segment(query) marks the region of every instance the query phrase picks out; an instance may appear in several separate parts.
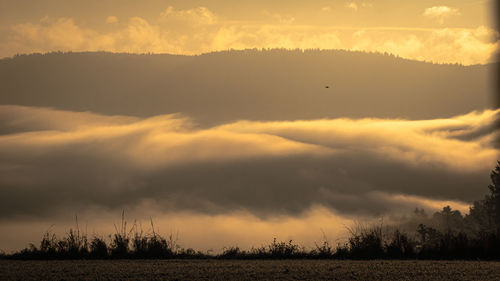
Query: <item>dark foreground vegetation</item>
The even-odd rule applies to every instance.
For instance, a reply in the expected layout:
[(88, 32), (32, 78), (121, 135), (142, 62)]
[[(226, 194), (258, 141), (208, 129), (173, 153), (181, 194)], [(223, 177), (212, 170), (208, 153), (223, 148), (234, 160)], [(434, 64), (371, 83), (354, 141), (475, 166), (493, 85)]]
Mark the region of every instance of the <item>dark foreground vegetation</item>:
[(210, 259), (214, 258), (221, 259), (456, 259), (465, 260), (469, 259), (500, 260), (500, 160), (497, 166), (490, 174), (492, 182), (489, 186), (490, 193), (482, 200), (474, 202), (468, 215), (463, 216), (460, 212), (447, 207), (429, 217), (423, 209), (416, 209), (413, 216), (397, 225), (364, 227), (360, 226), (350, 229), (350, 236), (345, 244), (331, 245), (326, 238), (313, 249), (307, 249), (296, 244), (292, 241), (282, 242), (275, 239), (270, 245), (245, 250), (235, 247), (225, 248), (220, 254), (212, 255), (179, 246), (176, 239), (171, 235), (166, 238), (156, 233), (152, 221), (150, 232), (146, 233), (134, 223), (129, 229), (122, 213), (122, 222), (115, 234), (106, 239), (96, 236), (90, 238), (78, 230), (70, 230), (65, 237), (59, 238), (54, 234), (46, 233), (38, 247), (32, 244), (27, 248), (12, 254), (1, 254), (3, 259)]

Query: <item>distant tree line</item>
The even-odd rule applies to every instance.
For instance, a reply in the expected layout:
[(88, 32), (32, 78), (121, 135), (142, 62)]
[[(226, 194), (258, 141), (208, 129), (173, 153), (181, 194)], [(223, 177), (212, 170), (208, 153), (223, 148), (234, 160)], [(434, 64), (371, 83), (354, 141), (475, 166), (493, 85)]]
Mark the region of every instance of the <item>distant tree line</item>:
[(490, 192), (481, 200), (474, 202), (470, 208), (469, 214), (463, 215), (457, 210), (453, 210), (448, 206), (429, 217), (423, 209), (416, 209), (412, 217), (398, 225), (364, 227), (360, 225), (349, 229), (350, 235), (346, 243), (333, 246), (326, 238), (312, 250), (308, 250), (290, 241), (282, 242), (275, 239), (270, 245), (244, 250), (234, 246), (223, 249), (222, 253), (215, 255), (194, 250), (190, 248), (186, 249), (179, 246), (176, 239), (171, 235), (165, 239), (156, 232), (152, 221), (150, 233), (143, 232), (135, 223), (129, 229), (122, 213), (122, 222), (108, 242), (102, 237), (96, 236), (89, 238), (78, 230), (71, 229), (65, 237), (59, 238), (47, 231), (38, 246), (32, 244), (27, 248), (11, 254), (0, 254), (0, 258), (9, 259), (160, 259), (187, 258), (192, 259), (209, 258), (232, 259), (287, 259), (292, 258), (315, 259), (469, 259), (500, 260), (500, 160), (491, 174), (491, 183), (488, 187)]
[[(232, 49), (214, 51), (201, 54), (196, 56), (214, 56), (231, 54), (238, 55), (248, 55), (257, 53), (272, 54), (292, 54), (296, 53), (317, 54), (353, 54), (362, 55), (364, 54), (377, 55), (385, 57), (389, 57), (400, 60), (411, 61), (416, 61), (411, 59), (406, 59), (396, 54), (386, 52), (372, 51), (349, 50), (345, 49), (332, 49), (310, 48), (303, 49), (297, 48), (260, 48), (238, 49)], [(17, 53), (10, 57), (3, 58), (2, 60), (6, 60), (31, 56), (42, 56), (73, 55), (78, 55), (91, 53), (98, 54), (110, 54), (114, 52), (101, 51), (85, 52), (63, 51), (52, 51), (43, 53), (38, 52), (26, 54)], [(130, 56), (153, 56), (158, 55), (181, 56), (191, 56), (189, 55), (185, 55), (162, 53), (154, 53), (150, 52), (138, 53), (120, 52), (115, 54)], [(428, 61), (418, 61), (419, 62), (443, 65), (464, 66), (460, 63), (447, 63)]]

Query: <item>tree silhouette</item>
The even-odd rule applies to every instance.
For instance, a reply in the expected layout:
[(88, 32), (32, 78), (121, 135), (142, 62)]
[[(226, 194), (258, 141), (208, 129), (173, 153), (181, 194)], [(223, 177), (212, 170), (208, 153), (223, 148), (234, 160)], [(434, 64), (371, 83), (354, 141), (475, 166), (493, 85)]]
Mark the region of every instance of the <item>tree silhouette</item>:
[(475, 201), (471, 207), (469, 213), (466, 217), (467, 224), (471, 226), (475, 232), (488, 233), (495, 232), (500, 235), (500, 161), (498, 160), (497, 165), (490, 175), (492, 183), (488, 187), (490, 191), (490, 194), (486, 195), (484, 199), (479, 201)]
[(492, 183), (489, 185), (490, 193), (490, 200), (491, 208), (493, 212), (493, 221), (496, 228), (497, 234), (499, 234), (500, 236), (500, 161), (497, 161), (497, 165), (495, 169), (492, 171), (490, 175)]
[(461, 213), (457, 210), (452, 210), (450, 206), (444, 206), (441, 212), (437, 212), (433, 215), (433, 219), (437, 222), (448, 232), (452, 231), (453, 230), (462, 231), (463, 229), (463, 218)]

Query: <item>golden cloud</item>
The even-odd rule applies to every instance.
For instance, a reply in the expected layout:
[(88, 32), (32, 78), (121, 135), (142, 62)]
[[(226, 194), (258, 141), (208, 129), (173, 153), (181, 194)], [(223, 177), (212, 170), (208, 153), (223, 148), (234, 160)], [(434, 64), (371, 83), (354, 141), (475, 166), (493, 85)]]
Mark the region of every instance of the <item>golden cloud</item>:
[(437, 19), (440, 24), (443, 24), (445, 19), (452, 16), (459, 16), (460, 14), (459, 10), (455, 8), (453, 8), (446, 6), (435, 6), (425, 9), (425, 10), (423, 14), (424, 16), (433, 18)]
[[(71, 18), (50, 19), (46, 17), (37, 23), (25, 23), (11, 26), (0, 49), (0, 56), (8, 56), (18, 53), (45, 52), (50, 51), (110, 51), (115, 52), (193, 54), (229, 49), (266, 48), (294, 48), (345, 49), (394, 53), (405, 58), (445, 63), (459, 63), (466, 64), (489, 63), (499, 46), (498, 32), (483, 26), (472, 29), (468, 28), (412, 29), (368, 28), (342, 28), (295, 25), (293, 17), (276, 14), (269, 15), (278, 21), (274, 23), (258, 23), (232, 22), (223, 20), (206, 7), (182, 10), (169, 7), (154, 21), (148, 21), (139, 17), (131, 17), (126, 24), (115, 25), (114, 30), (105, 32), (79, 25)], [(451, 8), (432, 7), (423, 14), (430, 16), (444, 18), (457, 13)]]
[(118, 18), (115, 16), (108, 16), (106, 19), (106, 23), (112, 24), (117, 23), (118, 23)]
[[(0, 210), (3, 217), (49, 213), (68, 204), (72, 206), (88, 205), (121, 207), (146, 200), (156, 201), (167, 210), (183, 210), (210, 213), (225, 213), (240, 209), (264, 217), (278, 213), (301, 214), (316, 204), (345, 214), (360, 213), (389, 213), (409, 206), (394, 195), (410, 197), (416, 205), (429, 206), (424, 200), (457, 200), (470, 201), (478, 196), (476, 186), (487, 185), (487, 175), (499, 155), (495, 145), (496, 133), (493, 125), (500, 111), (487, 110), (446, 119), (415, 121), (391, 119), (332, 119), (305, 121), (261, 122), (242, 121), (204, 129), (199, 128), (188, 120), (174, 115), (158, 116), (145, 119), (118, 116), (112, 117), (92, 114), (13, 106), (0, 106), (2, 114), (2, 134), (0, 138), (0, 195), (3, 200)], [(68, 197), (52, 203), (54, 192)], [(28, 204), (26, 208), (17, 208), (17, 204)], [(46, 195), (46, 200), (39, 200)]]
[(215, 24), (218, 22), (218, 18), (212, 11), (205, 7), (199, 7), (192, 9), (182, 10), (178, 10), (171, 6), (170, 6), (160, 14), (160, 19), (162, 22), (166, 22), (170, 23), (176, 21), (180, 21), (186, 24), (207, 25)]

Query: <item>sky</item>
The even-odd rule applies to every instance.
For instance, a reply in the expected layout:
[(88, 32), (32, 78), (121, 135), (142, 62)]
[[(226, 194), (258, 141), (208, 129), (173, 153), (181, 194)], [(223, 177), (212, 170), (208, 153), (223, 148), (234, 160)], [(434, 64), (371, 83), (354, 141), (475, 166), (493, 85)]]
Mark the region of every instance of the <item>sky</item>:
[(144, 1), (120, 0), (89, 1), (67, 0), (23, 0), (15, 1), (1, 0), (0, 5), (0, 57), (6, 57), (21, 53), (60, 51), (92, 51), (101, 50), (114, 52), (196, 54), (231, 49), (262, 48), (293, 48), (345, 49), (393, 53), (406, 58), (437, 62), (469, 64), (489, 63), (498, 48), (499, 34), (492, 21), (493, 0), (403, 1), (391, 0), (341, 1), (337, 0), (291, 1), (257, 1), (240, 2), (223, 0), (201, 1), (152, 0)]
[[(0, 250), (13, 251), (39, 241), (46, 230), (62, 235), (78, 220), (80, 229), (91, 236), (113, 234), (124, 210), (130, 226), (134, 220), (148, 231), (151, 218), (162, 235), (175, 234), (182, 246), (218, 252), (226, 246), (255, 247), (277, 240), (293, 240), (310, 248), (325, 237), (335, 244), (344, 241), (352, 223), (401, 220), (417, 207), (432, 213), (447, 205), (466, 214), (470, 204), (486, 195), (489, 175), (499, 159), (498, 126), (500, 108), (484, 105), (494, 92), (490, 84), (470, 90), (462, 84), (479, 85), (492, 82), (491, 67), (474, 65), (495, 62), (500, 42), (500, 35), (492, 20), (492, 1), (461, 0), (381, 1), (291, 1), (161, 0), (138, 1), (124, 0), (24, 0), (12, 1), (0, 0), (0, 59), (1, 89), (0, 106)], [(147, 60), (160, 60), (160, 56), (92, 56), (75, 58), (63, 55), (7, 58), (17, 54), (94, 51), (195, 55), (209, 52), (249, 48), (334, 49), (386, 53), (412, 60), (465, 65), (436, 65), (410, 62), (389, 56), (370, 56), (370, 67), (363, 68), (362, 53), (323, 53), (334, 61), (344, 58), (336, 67), (311, 65), (316, 52), (296, 52), (288, 62), (280, 53), (252, 53), (261, 60), (255, 64), (234, 59), (237, 55), (202, 56), (195, 60), (165, 56), (159, 65)], [(356, 107), (358, 96), (379, 115), (352, 113), (366, 111)], [(187, 110), (194, 108), (202, 113), (198, 119)], [(404, 94), (411, 98), (403, 111)], [(215, 121), (200, 125), (200, 121), (213, 117)], [(278, 67), (264, 65), (286, 61)], [(321, 111), (322, 116), (304, 113)], [(237, 83), (224, 82), (231, 76)], [(375, 68), (388, 65), (382, 72)], [(175, 101), (182, 105), (173, 110)], [(411, 108), (413, 115), (404, 116)]]

